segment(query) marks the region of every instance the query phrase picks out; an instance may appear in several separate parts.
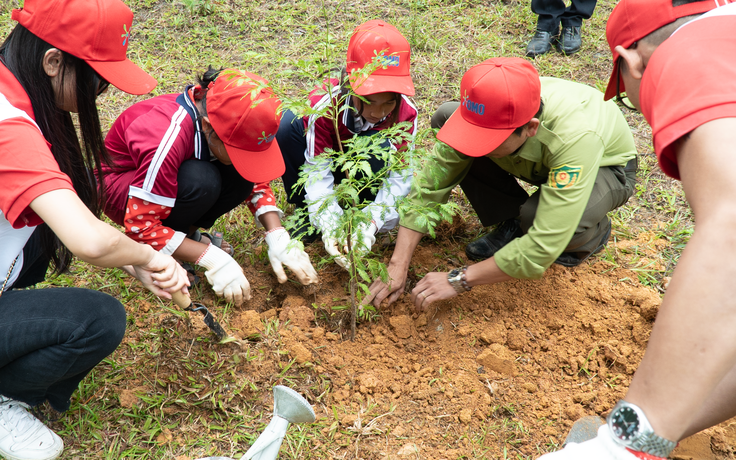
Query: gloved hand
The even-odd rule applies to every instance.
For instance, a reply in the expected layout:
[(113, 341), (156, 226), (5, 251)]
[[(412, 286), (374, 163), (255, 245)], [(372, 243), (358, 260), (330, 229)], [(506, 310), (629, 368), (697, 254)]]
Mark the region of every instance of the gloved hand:
[(324, 231), (322, 238), (325, 248), (326, 252), (330, 255), (335, 257), (335, 262), (343, 268), (348, 269), (349, 267), (349, 263), (347, 259), (340, 252), (340, 248), (338, 240), (332, 236), (331, 232)]
[[(372, 222), (365, 224), (359, 224), (359, 227), (352, 233), (351, 244), (357, 255), (361, 255), (369, 252), (376, 240), (375, 235), (377, 231), (376, 225)], [(349, 252), (347, 242), (344, 242), (343, 250), (346, 254)]]
[(279, 282), (284, 284), (287, 280), (282, 264), (286, 265), (295, 275), (303, 285), (314, 284), (318, 283), (318, 276), (310, 261), (309, 257), (304, 251), (302, 242), (296, 241), (292, 241), (289, 235), (284, 228), (277, 228), (270, 231), (266, 234), (265, 240), (269, 247), (268, 252), (270, 262)]
[(207, 269), (205, 275), (212, 286), (217, 295), (225, 298), (228, 302), (232, 302), (236, 305), (241, 305), (244, 300), (250, 300), (250, 287), (242, 269), (234, 259), (222, 250), (211, 243), (196, 263), (201, 266)]

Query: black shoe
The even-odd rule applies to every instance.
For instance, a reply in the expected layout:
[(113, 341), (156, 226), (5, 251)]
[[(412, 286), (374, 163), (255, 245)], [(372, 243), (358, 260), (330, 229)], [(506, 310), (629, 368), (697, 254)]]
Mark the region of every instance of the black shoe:
[(565, 27), (563, 26), (561, 35), (558, 41), (558, 45), (559, 51), (566, 55), (570, 55), (579, 51), (582, 43), (581, 36), (581, 27)]
[(580, 253), (574, 252), (564, 252), (556, 259), (554, 263), (568, 267), (576, 267), (593, 255), (603, 250), (610, 238), (611, 232), (611, 223), (609, 218), (608, 222), (608, 226), (607, 230), (601, 239), (598, 246), (594, 250), (589, 253), (581, 255)]
[(478, 261), (487, 259), (491, 257), (500, 249), (514, 239), (523, 235), (519, 219), (510, 219), (502, 222), (491, 232), (468, 244), (465, 251), (468, 258), (472, 260)]
[(534, 57), (538, 55), (544, 54), (550, 51), (553, 41), (555, 41), (558, 35), (547, 31), (537, 30), (535, 34), (528, 44), (526, 50), (526, 57)]
[(321, 238), (321, 235), (311, 224), (307, 223), (300, 227), (291, 231), (290, 232), (290, 238), (300, 240), (303, 244), (308, 244), (312, 243)]

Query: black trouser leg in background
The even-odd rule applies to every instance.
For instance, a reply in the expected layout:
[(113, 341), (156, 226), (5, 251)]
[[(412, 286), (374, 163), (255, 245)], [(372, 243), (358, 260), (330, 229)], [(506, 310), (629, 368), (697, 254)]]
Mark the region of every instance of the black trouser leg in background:
[(531, 8), (534, 13), (538, 15), (537, 30), (547, 31), (554, 34), (558, 31), (560, 23), (565, 27), (578, 27), (582, 25), (582, 21), (591, 17), (596, 5), (596, 0), (572, 0), (571, 5), (566, 8), (564, 0), (531, 0)]

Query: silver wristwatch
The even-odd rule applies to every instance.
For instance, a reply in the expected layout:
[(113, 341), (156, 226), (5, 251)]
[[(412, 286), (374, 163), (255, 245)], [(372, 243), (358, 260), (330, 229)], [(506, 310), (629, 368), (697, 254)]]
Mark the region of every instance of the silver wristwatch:
[(609, 415), (607, 422), (615, 441), (622, 445), (635, 451), (644, 452), (657, 457), (667, 458), (677, 444), (656, 434), (641, 408), (625, 401), (620, 400)]
[(467, 266), (458, 269), (454, 269), (448, 273), (448, 281), (452, 286), (458, 294), (471, 290), (471, 287), (467, 283), (466, 278), (466, 274)]

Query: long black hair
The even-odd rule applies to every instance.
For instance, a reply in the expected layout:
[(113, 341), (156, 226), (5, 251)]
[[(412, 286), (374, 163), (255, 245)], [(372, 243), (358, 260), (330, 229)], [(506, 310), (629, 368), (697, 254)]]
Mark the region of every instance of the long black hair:
[[(17, 25), (0, 47), (0, 58), (26, 91), (32, 105), (35, 120), (45, 138), (51, 145), (51, 151), (62, 172), (69, 176), (77, 195), (96, 217), (100, 216), (105, 201), (101, 169), (102, 164), (111, 164), (105, 147), (96, 105), (97, 87), (96, 72), (83, 60), (62, 51), (61, 88), (65, 87), (65, 78), (75, 78), (76, 95), (79, 129), (82, 139), (81, 145), (71, 114), (60, 109), (56, 103), (56, 97), (49, 77), (43, 69), (44, 54), (53, 46), (40, 39), (21, 25)], [(73, 256), (46, 224), (41, 227), (44, 252), (53, 261), (55, 274), (61, 273), (67, 269)]]
[(208, 65), (208, 69), (201, 75), (196, 75), (197, 83), (202, 89), (204, 94), (202, 98), (202, 103), (203, 113), (199, 116), (207, 116), (206, 103), (206, 90), (210, 83), (214, 82), (219, 75), (223, 68), (214, 68), (210, 65)]

